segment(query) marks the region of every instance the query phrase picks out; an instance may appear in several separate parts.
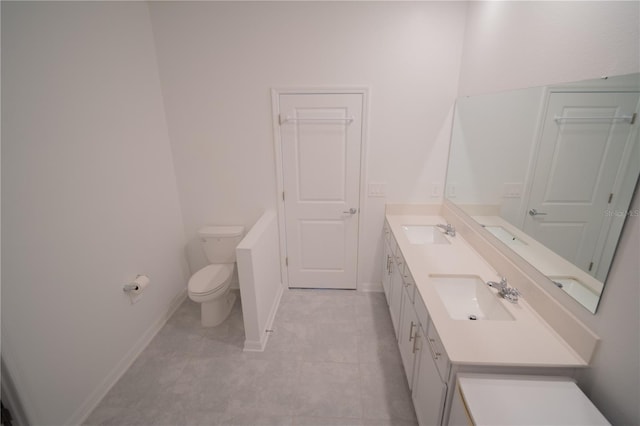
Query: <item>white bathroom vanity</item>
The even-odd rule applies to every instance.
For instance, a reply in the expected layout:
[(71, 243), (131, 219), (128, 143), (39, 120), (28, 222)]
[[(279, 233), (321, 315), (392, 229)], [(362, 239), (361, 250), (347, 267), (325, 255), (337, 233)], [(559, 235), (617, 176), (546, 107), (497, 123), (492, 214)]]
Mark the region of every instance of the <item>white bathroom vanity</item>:
[[(383, 285), (409, 386), (420, 425), (448, 425), (456, 381), (461, 374), (498, 374), (578, 378), (582, 370), (588, 366), (599, 339), (534, 282), (536, 278), (526, 275), (518, 265), (493, 248), (474, 227), (473, 221), (469, 222), (451, 206), (388, 206), (384, 228)], [(491, 281), (497, 287), (502, 277), (506, 277), (508, 288), (518, 288), (502, 298), (497, 289), (486, 284)], [(453, 228), (438, 227), (450, 223)]]

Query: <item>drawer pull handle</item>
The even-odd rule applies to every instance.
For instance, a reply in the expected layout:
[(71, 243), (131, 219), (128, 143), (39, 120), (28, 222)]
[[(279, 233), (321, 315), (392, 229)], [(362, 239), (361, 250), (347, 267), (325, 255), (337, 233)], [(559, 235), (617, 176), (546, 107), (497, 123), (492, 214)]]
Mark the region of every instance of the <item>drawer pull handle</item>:
[(413, 321), (411, 321), (409, 333), (409, 342), (410, 342), (416, 337), (413, 334), (413, 330), (416, 325)]
[(420, 349), (417, 347), (417, 343), (420, 336), (419, 335), (417, 330), (414, 337), (413, 349), (412, 347), (412, 353), (414, 354)]

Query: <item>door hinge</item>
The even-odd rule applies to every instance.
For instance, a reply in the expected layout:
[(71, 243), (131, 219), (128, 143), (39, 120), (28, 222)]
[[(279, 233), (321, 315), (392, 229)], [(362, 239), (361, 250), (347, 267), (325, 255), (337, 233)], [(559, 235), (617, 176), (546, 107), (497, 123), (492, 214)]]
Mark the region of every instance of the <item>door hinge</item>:
[(288, 266), (288, 257), (285, 257), (285, 265)]
[(632, 115), (630, 122), (630, 125), (633, 125), (635, 122), (637, 117), (637, 113), (635, 111)]
[(608, 204), (610, 204), (612, 202), (613, 196), (615, 194), (611, 193), (610, 194), (608, 200)]
[(591, 261), (589, 265), (588, 271), (591, 271), (594, 265), (593, 261), (592, 263)]
[(283, 190), (282, 195), (282, 200), (285, 201), (285, 193)]

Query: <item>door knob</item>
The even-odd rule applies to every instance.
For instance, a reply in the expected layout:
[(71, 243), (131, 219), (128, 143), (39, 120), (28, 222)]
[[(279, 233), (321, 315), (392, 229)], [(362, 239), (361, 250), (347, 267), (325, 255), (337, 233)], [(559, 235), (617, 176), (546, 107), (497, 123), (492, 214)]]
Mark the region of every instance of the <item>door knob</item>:
[(547, 213), (539, 212), (535, 209), (530, 209), (528, 213), (529, 213), (530, 216), (545, 215), (547, 215)]
[(343, 211), (344, 214), (349, 214), (353, 215), (357, 213), (357, 209), (355, 208), (351, 208), (347, 211)]

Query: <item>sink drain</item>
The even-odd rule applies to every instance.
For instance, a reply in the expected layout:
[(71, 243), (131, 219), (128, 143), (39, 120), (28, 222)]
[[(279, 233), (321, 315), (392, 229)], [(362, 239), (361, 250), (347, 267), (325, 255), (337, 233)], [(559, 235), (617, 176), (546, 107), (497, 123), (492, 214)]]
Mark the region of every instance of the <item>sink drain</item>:
[(473, 314), (470, 314), (468, 317), (469, 320), (477, 320), (477, 316)]

